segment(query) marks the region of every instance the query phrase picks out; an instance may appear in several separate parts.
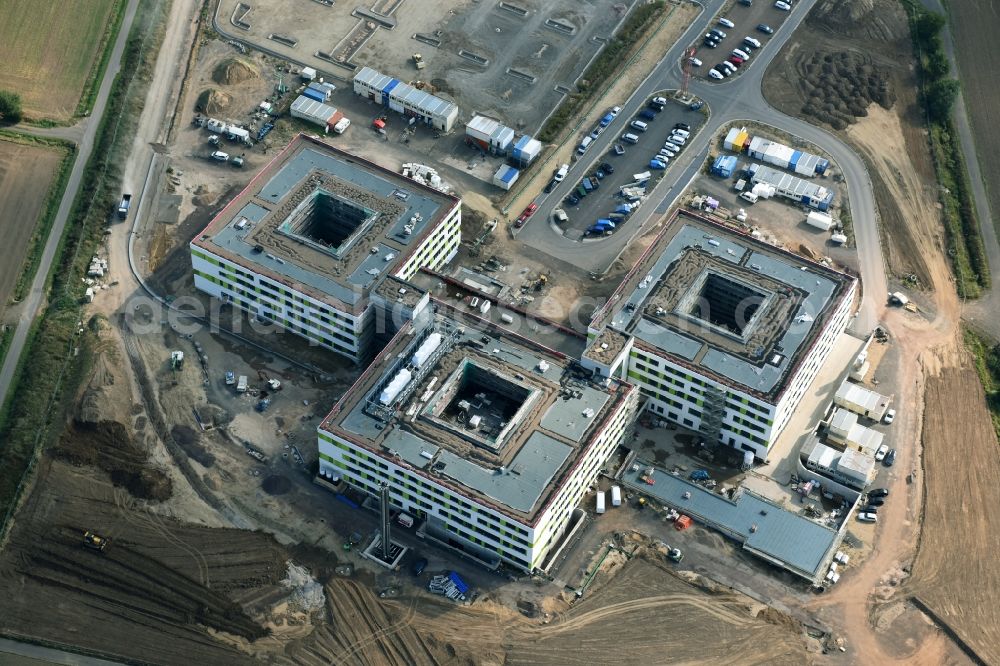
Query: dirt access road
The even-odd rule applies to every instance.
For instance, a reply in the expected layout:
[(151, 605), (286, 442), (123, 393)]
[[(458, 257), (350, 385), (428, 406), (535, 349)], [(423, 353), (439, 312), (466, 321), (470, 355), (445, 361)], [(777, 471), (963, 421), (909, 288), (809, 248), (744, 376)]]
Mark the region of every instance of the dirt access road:
[[(952, 286), (936, 199), (936, 184), (916, 103), (906, 18), (896, 3), (871, 0), (850, 4), (820, 3), (767, 77), (767, 97), (788, 113), (800, 113), (803, 98), (795, 65), (812, 52), (831, 55), (846, 51), (864, 54), (869, 64), (887, 75), (898, 98), (890, 111), (872, 104), (863, 117), (840, 133), (865, 157), (870, 169), (882, 221), (881, 232), (891, 273), (917, 273), (923, 291), (913, 293), (925, 313), (911, 314), (898, 310), (886, 311), (884, 320), (902, 361), (897, 377), (882, 377), (882, 383), (892, 387), (899, 410), (890, 441), (900, 452), (890, 477), (891, 499), (880, 513), (871, 557), (860, 567), (845, 574), (838, 586), (812, 603), (811, 608), (841, 630), (857, 663), (911, 663), (915, 658), (934, 664), (966, 659), (942, 632), (928, 631), (928, 622), (906, 602), (910, 594), (924, 595), (933, 586), (933, 595), (925, 599), (971, 622), (995, 622), (992, 609), (965, 595), (967, 588), (997, 589), (993, 572), (974, 582), (975, 562), (994, 559), (988, 544), (967, 542), (967, 553), (959, 554), (953, 545), (987, 533), (985, 509), (1000, 502), (997, 480), (971, 479), (968, 474), (993, 476), (997, 467), (981, 471), (979, 461), (991, 459), (986, 452), (996, 444), (990, 428), (969, 427), (989, 419), (974, 373), (965, 372), (963, 389), (950, 377), (968, 364), (960, 337), (961, 306)], [(967, 490), (974, 482), (978, 496), (975, 504), (950, 495)], [(957, 453), (955, 446), (967, 447), (968, 453)], [(975, 459), (977, 470), (965, 469)]]

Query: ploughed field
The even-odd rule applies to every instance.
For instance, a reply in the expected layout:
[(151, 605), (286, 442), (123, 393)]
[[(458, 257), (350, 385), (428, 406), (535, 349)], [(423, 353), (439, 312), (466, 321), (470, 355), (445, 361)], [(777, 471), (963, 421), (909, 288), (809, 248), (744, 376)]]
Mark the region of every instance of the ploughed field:
[(65, 120), (73, 116), (85, 85), (98, 55), (113, 7), (122, 0), (63, 0), (59, 2), (39, 2), (35, 0), (4, 0), (0, 5), (0, 64), (0, 90), (11, 90), (20, 94), (26, 114), (32, 117)]
[[(64, 153), (59, 149), (0, 140), (0, 237), (3, 241), (0, 245), (0, 313), (2, 313), (16, 285), (33, 234), (47, 200), (47, 195), (60, 166)], [(0, 37), (0, 53), (5, 48)]]

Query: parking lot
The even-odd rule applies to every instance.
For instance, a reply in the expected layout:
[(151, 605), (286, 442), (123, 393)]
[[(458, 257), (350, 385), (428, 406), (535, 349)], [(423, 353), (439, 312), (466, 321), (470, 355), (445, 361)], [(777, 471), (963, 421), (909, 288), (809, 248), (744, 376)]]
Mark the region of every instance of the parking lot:
[[(566, 179), (577, 187), (585, 176), (593, 176), (603, 162), (609, 164), (615, 171), (596, 179), (600, 186), (574, 204), (564, 201), (560, 205), (567, 214), (568, 220), (558, 226), (560, 233), (573, 240), (584, 238), (586, 230), (594, 225), (598, 219), (605, 218), (626, 200), (619, 196), (621, 187), (634, 181), (633, 175), (648, 171), (652, 174), (645, 190), (650, 193), (657, 182), (671, 172), (674, 159), (670, 159), (665, 170), (650, 170), (650, 161), (663, 146), (676, 123), (684, 123), (690, 126), (689, 144), (706, 118), (703, 114), (671, 101), (652, 119), (641, 119), (649, 125), (647, 131), (640, 132), (628, 127), (635, 117), (620, 115), (603, 131), (615, 135), (615, 143), (624, 147), (624, 154), (618, 155), (612, 150), (605, 153), (587, 153), (572, 166)], [(630, 132), (639, 137), (638, 143), (633, 145), (621, 140), (621, 135)], [(628, 226), (629, 219), (635, 217), (634, 211), (620, 224), (616, 223), (615, 232)], [(686, 146), (678, 153), (678, 157), (686, 151)], [(600, 237), (591, 236), (595, 241)]]
[[(762, 51), (768, 48), (768, 43), (774, 36), (757, 29), (758, 24), (768, 25), (776, 34), (791, 12), (783, 11), (776, 8), (773, 1), (759, 0), (751, 6), (736, 2), (711, 19), (700, 33), (697, 41), (691, 45), (695, 50), (695, 58), (702, 62), (700, 66), (691, 66), (690, 70), (693, 76), (702, 77), (714, 82), (721, 82), (738, 76), (749, 67)], [(719, 81), (709, 76), (709, 71), (718, 64), (730, 57), (732, 50), (737, 48), (750, 54), (751, 59), (738, 67), (734, 73)], [(704, 37), (713, 28), (725, 33), (726, 37), (720, 40), (716, 48), (707, 47)], [(744, 37), (751, 37), (761, 43), (761, 48), (749, 51), (743, 42)], [(718, 22), (721, 17), (734, 23), (734, 27), (729, 27)]]

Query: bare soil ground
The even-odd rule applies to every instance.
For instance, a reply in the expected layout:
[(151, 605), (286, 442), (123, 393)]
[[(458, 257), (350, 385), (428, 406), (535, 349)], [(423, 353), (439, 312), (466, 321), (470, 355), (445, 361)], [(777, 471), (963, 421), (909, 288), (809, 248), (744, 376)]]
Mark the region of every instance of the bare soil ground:
[(25, 112), (29, 116), (64, 120), (70, 118), (76, 110), (82, 91), (98, 53), (115, 0), (78, 0), (56, 3), (39, 3), (32, 0), (6, 0), (3, 4), (3, 20), (0, 24), (0, 61), (5, 65), (0, 71), (0, 89), (17, 91), (21, 95)]
[[(955, 53), (958, 62), (966, 106), (973, 130), (977, 155), (983, 174), (996, 174), (1000, 168), (1000, 134), (995, 130), (1000, 121), (1000, 95), (994, 74), (982, 66), (976, 50), (972, 45), (981, 43), (985, 39), (992, 39), (1000, 28), (1000, 13), (993, 2), (947, 2), (949, 26), (957, 47)], [(995, 177), (985, 176), (985, 185), (993, 215), (992, 224), (997, 225), (1000, 221), (1000, 185)], [(978, 211), (979, 215), (986, 218), (986, 211)]]
[[(837, 130), (857, 148), (868, 164), (882, 223), (883, 246), (890, 271), (897, 276), (914, 275), (924, 288), (943, 285), (942, 276), (931, 275), (925, 258), (928, 251), (938, 252), (942, 232), (936, 197), (936, 183), (920, 112), (916, 104), (916, 82), (906, 17), (899, 4), (890, 0), (866, 0), (850, 3), (819, 2), (768, 70), (763, 88), (768, 102), (785, 112)], [(852, 91), (844, 101), (844, 90)]]
[(928, 631), (932, 621), (906, 601), (911, 596), (920, 598), (944, 622), (979, 649), (995, 649), (997, 638), (981, 628), (997, 626), (995, 606), (981, 591), (996, 588), (996, 570), (982, 563), (993, 560), (991, 507), (996, 505), (997, 445), (978, 378), (965, 359), (959, 329), (961, 311), (945, 255), (933, 173), (922, 120), (916, 106), (911, 50), (905, 17), (898, 4), (882, 0), (868, 0), (851, 3), (820, 2), (766, 77), (765, 93), (772, 104), (801, 118), (804, 94), (797, 82), (797, 63), (808, 62), (812, 53), (858, 52), (888, 80), (897, 102), (887, 110), (874, 103), (841, 133), (867, 161), (881, 219), (880, 230), (890, 270), (898, 276), (913, 273), (925, 289), (928, 314), (917, 315), (889, 309), (882, 314), (902, 358), (895, 373), (879, 372), (883, 383), (894, 388), (899, 409), (891, 440), (900, 453), (887, 481), (894, 497), (881, 512), (878, 528), (863, 538), (873, 540), (871, 553), (865, 565), (845, 576), (839, 585), (810, 606), (821, 609), (843, 632), (850, 650), (863, 664), (877, 659), (881, 663), (959, 663), (967, 659), (943, 632)]
[[(6, 599), (0, 625), (4, 631), (69, 643), (110, 654), (160, 663), (243, 663), (239, 652), (211, 638), (208, 629), (248, 638), (262, 637), (265, 629), (242, 611), (228, 596), (231, 592), (280, 580), (284, 573), (285, 555), (272, 538), (261, 533), (189, 526), (148, 512), (125, 493), (85, 469), (75, 469), (63, 463), (44, 461), (38, 474), (37, 489), (22, 508), (0, 561), (0, 593)], [(81, 534), (88, 528), (113, 539), (104, 554), (84, 547)]]
[(16, 284), (23, 264), (25, 254), (46, 201), (47, 196), (63, 156), (63, 152), (57, 149), (43, 146), (29, 145), (0, 140), (0, 235), (3, 239), (0, 249), (0, 313), (1, 315)]
[(996, 605), (995, 590), (1000, 589), (1000, 560), (992, 555), (1000, 528), (1000, 514), (994, 508), (1000, 504), (1000, 449), (985, 403), (985, 395), (974, 368), (966, 362), (962, 367), (945, 369), (927, 381), (927, 404), (937, 406), (925, 412), (924, 427), (925, 466), (927, 493), (924, 505), (924, 526), (909, 592), (925, 603), (988, 663), (1000, 662), (1000, 608)]

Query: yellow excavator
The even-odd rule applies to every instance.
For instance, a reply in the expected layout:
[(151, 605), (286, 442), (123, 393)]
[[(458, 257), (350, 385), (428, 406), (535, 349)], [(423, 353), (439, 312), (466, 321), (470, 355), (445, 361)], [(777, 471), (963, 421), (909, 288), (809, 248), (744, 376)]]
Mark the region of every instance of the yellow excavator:
[(83, 536), (84, 540), (84, 545), (88, 547), (102, 552), (106, 550), (107, 547), (110, 543), (110, 539), (106, 537), (103, 537), (87, 529)]

